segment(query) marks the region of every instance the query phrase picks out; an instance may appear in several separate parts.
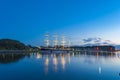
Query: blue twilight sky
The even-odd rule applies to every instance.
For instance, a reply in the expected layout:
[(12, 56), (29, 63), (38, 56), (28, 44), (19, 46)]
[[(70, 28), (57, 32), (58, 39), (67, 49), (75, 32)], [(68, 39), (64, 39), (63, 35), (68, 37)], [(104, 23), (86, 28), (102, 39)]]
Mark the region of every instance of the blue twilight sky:
[(101, 38), (105, 40), (109, 40), (116, 44), (120, 44), (120, 0), (0, 0), (0, 39), (5, 38), (7, 38), (19, 40), (25, 43), (26, 44), (38, 45), (42, 45), (44, 41), (44, 34), (47, 32), (51, 34), (52, 35), (56, 33), (60, 36), (65, 35), (72, 40), (73, 44), (76, 43), (76, 44), (83, 39), (95, 37)]

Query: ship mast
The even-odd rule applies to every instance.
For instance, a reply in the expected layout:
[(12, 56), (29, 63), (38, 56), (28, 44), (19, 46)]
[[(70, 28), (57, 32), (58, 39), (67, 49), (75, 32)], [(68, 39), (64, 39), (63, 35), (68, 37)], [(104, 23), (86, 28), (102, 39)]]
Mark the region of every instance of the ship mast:
[(46, 47), (48, 48), (50, 44), (49, 36), (48, 32), (47, 34), (45, 34), (46, 39), (45, 40)]
[(62, 45), (61, 43), (62, 47), (63, 50), (65, 47), (65, 42), (66, 44), (65, 37), (66, 36), (62, 36), (62, 42), (61, 40)]
[(56, 49), (58, 46), (58, 35), (56, 35), (58, 34), (54, 35), (55, 40), (54, 41), (54, 48)]

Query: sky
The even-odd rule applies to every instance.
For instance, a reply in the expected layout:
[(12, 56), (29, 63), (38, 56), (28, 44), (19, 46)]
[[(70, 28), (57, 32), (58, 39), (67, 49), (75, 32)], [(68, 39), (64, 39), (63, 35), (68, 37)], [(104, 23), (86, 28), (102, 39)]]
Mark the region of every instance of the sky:
[(18, 40), (26, 44), (37, 45), (35, 46), (43, 45), (44, 43), (45, 34), (48, 33), (51, 35), (58, 34), (60, 38), (63, 35), (67, 36), (66, 37), (71, 39), (72, 43), (73, 44), (77, 44), (81, 42), (81, 44), (85, 42), (85, 39), (94, 39), (91, 41), (95, 41), (96, 38), (99, 39), (104, 42), (106, 41), (109, 42), (116, 44), (120, 44), (120, 36), (119, 38), (120, 30), (120, 0), (0, 0), (0, 39), (6, 38)]

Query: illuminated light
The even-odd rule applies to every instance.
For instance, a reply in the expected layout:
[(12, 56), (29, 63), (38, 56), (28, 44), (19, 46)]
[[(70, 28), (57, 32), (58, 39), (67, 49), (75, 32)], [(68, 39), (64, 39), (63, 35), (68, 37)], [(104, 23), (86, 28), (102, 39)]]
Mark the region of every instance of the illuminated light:
[(48, 55), (45, 60), (45, 74), (48, 74), (48, 70), (49, 60)]
[(113, 56), (113, 54), (114, 53), (110, 52), (110, 56)]
[(68, 62), (70, 65), (70, 54), (68, 54)]
[(58, 35), (54, 35), (55, 40), (53, 41), (54, 43), (54, 47), (55, 49), (58, 48)]
[(56, 56), (54, 56), (53, 59), (54, 69), (56, 73), (57, 71), (57, 64), (58, 64)]
[(75, 50), (73, 49), (72, 49), (73, 51)]
[(68, 53), (68, 56), (70, 56), (70, 53)]
[(46, 36), (45, 43), (47, 48), (48, 48), (50, 44), (49, 36), (48, 32), (45, 36)]
[(65, 62), (66, 64), (64, 56), (62, 56), (61, 59), (62, 68), (65, 69)]
[(62, 46), (62, 49), (64, 49), (66, 41), (65, 40), (65, 36), (62, 36), (62, 42), (61, 40), (62, 45), (61, 43)]
[(37, 54), (37, 57), (35, 58), (39, 59), (43, 56), (41, 54)]
[(74, 56), (74, 52), (73, 51), (72, 56)]
[(99, 74), (101, 74), (102, 70), (100, 66), (99, 68), (98, 71), (99, 69)]
[(96, 50), (99, 50), (99, 47), (96, 47)]
[(45, 65), (48, 66), (49, 64), (49, 60), (47, 56), (45, 60)]
[(99, 53), (97, 51), (96, 56), (99, 56)]
[(113, 49), (114, 48), (110, 48), (111, 52)]
[(58, 63), (57, 61), (57, 58), (55, 56), (53, 59), (53, 63), (56, 67)]

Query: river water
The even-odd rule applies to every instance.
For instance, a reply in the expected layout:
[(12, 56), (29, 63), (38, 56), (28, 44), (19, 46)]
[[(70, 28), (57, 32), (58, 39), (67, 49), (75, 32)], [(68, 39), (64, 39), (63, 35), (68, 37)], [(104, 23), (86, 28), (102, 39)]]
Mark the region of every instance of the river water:
[(0, 53), (0, 80), (120, 80), (120, 54), (118, 53), (107, 53), (89, 52), (79, 52), (61, 53), (63, 52), (57, 53), (40, 52), (38, 53), (12, 53), (4, 54)]

